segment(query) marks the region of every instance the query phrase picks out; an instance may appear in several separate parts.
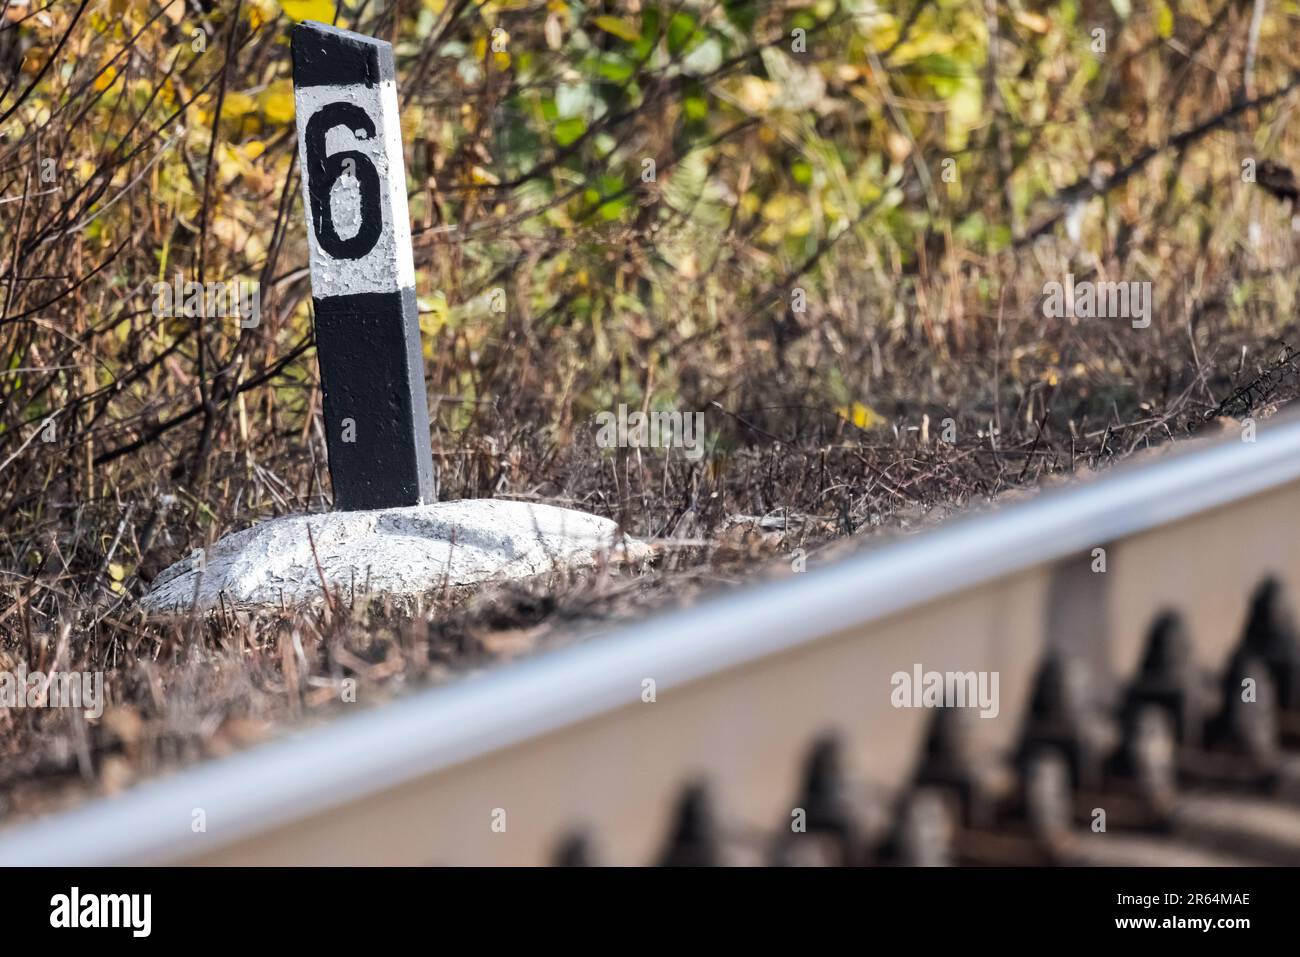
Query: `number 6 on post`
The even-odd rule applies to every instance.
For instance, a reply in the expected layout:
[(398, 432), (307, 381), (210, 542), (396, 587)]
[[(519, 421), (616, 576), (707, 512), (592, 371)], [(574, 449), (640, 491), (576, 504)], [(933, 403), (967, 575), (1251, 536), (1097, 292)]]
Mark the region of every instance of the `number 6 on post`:
[(303, 22), (293, 29), (292, 50), (299, 147), (309, 240), (316, 338), (322, 385), (325, 427), (335, 507), (346, 511), (432, 503), (435, 496), (403, 158), (392, 49), (388, 43), (314, 22)]

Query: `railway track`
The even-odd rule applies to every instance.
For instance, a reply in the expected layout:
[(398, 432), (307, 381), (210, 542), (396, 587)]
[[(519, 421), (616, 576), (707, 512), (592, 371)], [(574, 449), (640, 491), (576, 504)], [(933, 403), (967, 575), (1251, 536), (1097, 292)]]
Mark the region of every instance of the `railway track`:
[[(1300, 691), (1300, 642), (1287, 597), (1300, 589), (1300, 417), (1261, 422), (1253, 444), (1235, 439), (1177, 451), (774, 583), (752, 587), (585, 642), (338, 720), (44, 819), (0, 829), (0, 864), (861, 864), (1300, 864)], [(925, 707), (931, 672), (948, 678), (946, 707)]]

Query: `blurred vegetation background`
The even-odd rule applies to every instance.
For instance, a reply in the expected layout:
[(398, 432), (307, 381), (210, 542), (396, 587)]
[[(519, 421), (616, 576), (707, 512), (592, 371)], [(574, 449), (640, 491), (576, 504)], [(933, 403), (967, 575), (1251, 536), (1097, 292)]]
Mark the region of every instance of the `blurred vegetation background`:
[[(1296, 242), (1287, 177), (1294, 161), (1298, 4), (1281, 0), (1043, 2), (976, 0), (676, 0), (408, 0), (343, 4), (320, 0), (0, 0), (0, 552), (0, 593), (10, 608), (55, 610), (121, 600), (177, 556), (264, 515), (329, 504), (287, 43), (293, 19), (320, 19), (390, 40), (395, 46), (434, 443), (442, 496), (530, 495), (612, 514), (640, 536), (699, 538), (732, 514), (796, 510), (850, 533), (901, 510), (965, 501), (1182, 433), (1271, 366), (1294, 331)], [(671, 453), (597, 449), (592, 415), (619, 405), (705, 412), (711, 452), (698, 464)], [(1042, 316), (1043, 283), (1075, 277), (1155, 283), (1153, 326)], [(154, 317), (152, 284), (174, 278), (261, 283), (261, 323)], [(957, 441), (937, 441), (947, 417)]]

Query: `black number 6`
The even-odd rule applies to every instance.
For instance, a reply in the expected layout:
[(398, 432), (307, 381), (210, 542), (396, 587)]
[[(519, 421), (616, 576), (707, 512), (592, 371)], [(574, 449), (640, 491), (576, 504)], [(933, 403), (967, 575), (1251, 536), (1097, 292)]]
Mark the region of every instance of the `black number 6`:
[[(326, 134), (335, 127), (344, 125), (373, 139), (376, 133), (375, 123), (359, 106), (345, 102), (333, 102), (318, 110), (308, 122), (305, 139), (309, 201), (313, 225), (320, 247), (332, 258), (350, 260), (362, 258), (373, 249), (382, 231), (383, 225), (380, 204), (380, 181), (378, 172), (366, 154), (355, 151), (345, 151), (325, 156)], [(361, 227), (355, 235), (347, 239), (340, 238), (334, 223), (329, 199), (332, 186), (345, 171), (355, 175), (360, 185), (361, 201)]]

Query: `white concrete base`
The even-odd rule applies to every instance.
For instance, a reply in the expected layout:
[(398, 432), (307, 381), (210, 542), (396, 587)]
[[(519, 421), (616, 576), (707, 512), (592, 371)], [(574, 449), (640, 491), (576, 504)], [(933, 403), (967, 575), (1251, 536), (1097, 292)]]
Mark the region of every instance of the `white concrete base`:
[(558, 568), (595, 564), (603, 554), (613, 562), (646, 558), (651, 551), (644, 543), (618, 535), (614, 521), (575, 510), (509, 500), (475, 499), (393, 509), (284, 516), (226, 536), (209, 549), (174, 564), (160, 574), (140, 604), (150, 614), (226, 608), (291, 607), (324, 602), (323, 585), (349, 602), (356, 595), (414, 596), (441, 588), (544, 574)]

